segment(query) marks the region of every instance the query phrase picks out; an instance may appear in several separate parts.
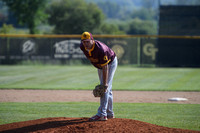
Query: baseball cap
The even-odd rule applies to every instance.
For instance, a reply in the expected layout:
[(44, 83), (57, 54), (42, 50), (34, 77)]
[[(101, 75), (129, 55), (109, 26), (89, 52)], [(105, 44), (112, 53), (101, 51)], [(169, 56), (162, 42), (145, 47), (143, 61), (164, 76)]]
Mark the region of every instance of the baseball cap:
[(81, 36), (81, 40), (88, 40), (92, 39), (93, 40), (92, 34), (89, 32), (83, 32)]

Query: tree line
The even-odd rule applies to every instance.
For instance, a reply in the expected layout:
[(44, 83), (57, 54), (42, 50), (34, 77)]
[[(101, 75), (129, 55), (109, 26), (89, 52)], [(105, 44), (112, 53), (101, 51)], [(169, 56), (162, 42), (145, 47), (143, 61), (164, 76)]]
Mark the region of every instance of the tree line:
[(5, 3), (16, 18), (19, 24), (25, 26), (29, 29), (29, 33), (34, 34), (38, 33), (40, 29), (36, 27), (41, 24), (45, 25), (49, 25), (53, 27), (52, 31), (47, 34), (80, 34), (84, 31), (89, 31), (95, 34), (157, 34), (157, 12), (152, 8), (141, 8), (137, 10), (131, 10), (133, 11), (128, 13), (127, 12), (128, 16), (124, 15), (123, 14), (120, 6), (110, 2), (102, 2), (97, 5), (96, 3), (88, 2), (84, 0), (58, 0), (49, 2), (48, 0), (1, 0)]

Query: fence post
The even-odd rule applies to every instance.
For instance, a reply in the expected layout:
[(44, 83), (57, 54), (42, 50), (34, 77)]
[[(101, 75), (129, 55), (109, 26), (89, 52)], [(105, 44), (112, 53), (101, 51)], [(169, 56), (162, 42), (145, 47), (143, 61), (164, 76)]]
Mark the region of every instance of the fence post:
[(137, 64), (140, 68), (141, 64), (141, 38), (139, 36), (137, 39)]
[(10, 44), (9, 37), (6, 37), (6, 63), (9, 64), (10, 64)]

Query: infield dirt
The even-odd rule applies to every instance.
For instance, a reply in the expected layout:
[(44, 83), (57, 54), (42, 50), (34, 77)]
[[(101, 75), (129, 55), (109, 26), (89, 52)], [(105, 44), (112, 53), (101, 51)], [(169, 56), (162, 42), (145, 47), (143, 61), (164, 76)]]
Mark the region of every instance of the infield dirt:
[[(91, 102), (99, 102), (99, 98), (95, 98), (92, 94), (92, 90), (0, 90), (0, 102), (78, 102), (82, 101)], [(113, 91), (114, 102), (131, 103), (175, 103), (194, 104), (200, 104), (200, 92), (184, 92), (164, 91)], [(172, 101), (168, 101), (169, 98), (173, 98), (173, 97), (177, 97), (186, 98), (189, 100), (185, 101), (177, 101), (179, 102)]]

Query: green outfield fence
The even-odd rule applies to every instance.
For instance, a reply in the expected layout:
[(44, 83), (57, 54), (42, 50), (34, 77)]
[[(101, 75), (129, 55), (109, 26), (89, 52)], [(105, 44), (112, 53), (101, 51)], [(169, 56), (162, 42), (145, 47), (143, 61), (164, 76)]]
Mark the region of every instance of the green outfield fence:
[[(185, 66), (200, 67), (200, 36), (182, 36), (148, 35), (94, 35), (94, 38), (103, 42), (107, 44), (111, 48), (115, 51), (118, 57), (120, 65), (125, 65), (129, 64), (139, 66)], [(74, 63), (85, 64), (89, 63), (79, 48), (80, 40), (80, 35), (36, 35), (28, 34), (24, 35), (20, 34), (0, 34), (0, 64), (19, 64), (25, 61), (38, 61), (43, 63), (64, 64)]]

